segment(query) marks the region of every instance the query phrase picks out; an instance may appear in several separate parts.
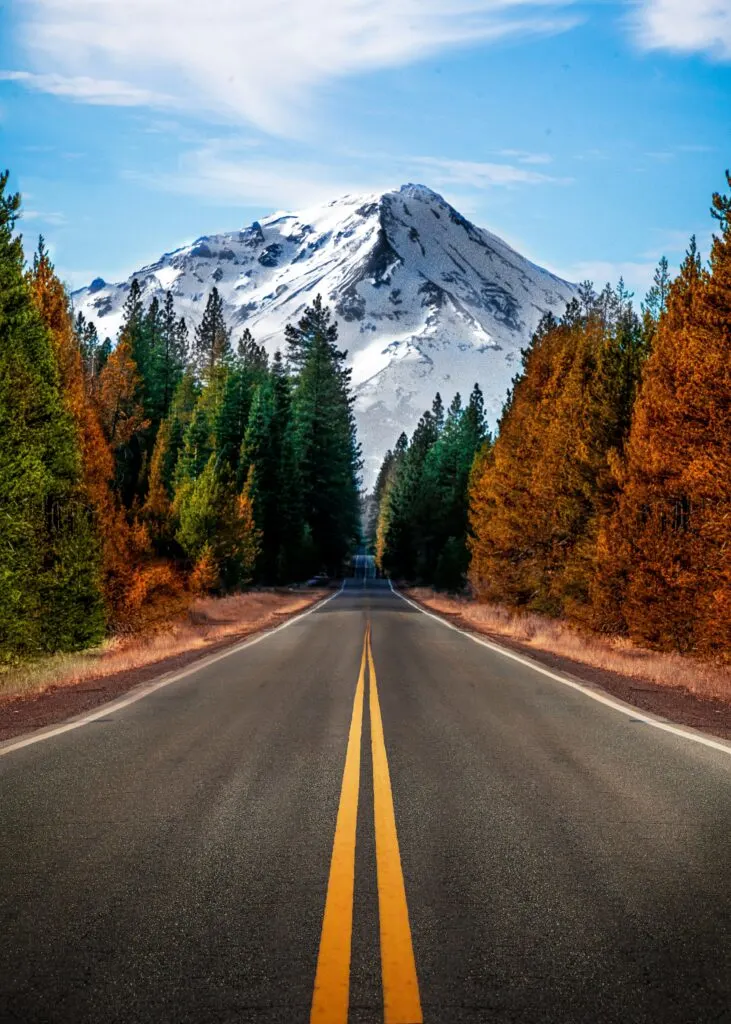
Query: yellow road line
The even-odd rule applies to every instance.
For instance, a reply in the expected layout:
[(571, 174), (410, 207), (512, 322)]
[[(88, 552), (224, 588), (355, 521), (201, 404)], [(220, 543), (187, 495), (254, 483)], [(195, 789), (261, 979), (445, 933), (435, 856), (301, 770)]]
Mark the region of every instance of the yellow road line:
[(385, 1024), (422, 1024), (423, 1021), (401, 861), (399, 849), (392, 793), (369, 629), (367, 633), (367, 649), (370, 679), (369, 702), (371, 728), (377, 875), (379, 902), (380, 937)]
[(310, 1019), (311, 1024), (347, 1024), (348, 1015), (355, 864), (356, 830), (360, 774), (361, 744), (368, 629), (366, 632), (352, 714), (333, 847)]

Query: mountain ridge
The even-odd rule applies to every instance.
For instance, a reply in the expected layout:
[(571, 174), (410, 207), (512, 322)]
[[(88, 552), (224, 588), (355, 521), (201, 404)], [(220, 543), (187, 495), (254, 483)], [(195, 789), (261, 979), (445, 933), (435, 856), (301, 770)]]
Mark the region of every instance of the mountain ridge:
[(408, 184), (397, 190), (343, 196), (297, 213), (277, 212), (238, 231), (202, 236), (134, 272), (127, 281), (111, 285), (99, 278), (72, 294), (74, 308), (95, 322), (101, 335), (117, 333), (130, 280), (138, 279), (145, 303), (171, 289), (177, 311), (194, 327), (201, 317), (209, 291), (215, 285), (222, 296), (227, 321), (235, 335), (246, 327), (271, 352), (283, 345), (284, 323), (295, 320), (318, 293), (332, 306), (353, 373), (359, 434), (364, 449), (364, 483), (372, 484), (383, 454), (403, 429), (409, 434), (438, 389), (448, 402), (456, 391), (467, 394), (476, 380), (484, 391), (488, 418), (494, 424), (524, 347), (544, 312), (560, 314), (577, 289), (526, 258), (489, 230), (475, 226), (439, 195), (424, 185)]

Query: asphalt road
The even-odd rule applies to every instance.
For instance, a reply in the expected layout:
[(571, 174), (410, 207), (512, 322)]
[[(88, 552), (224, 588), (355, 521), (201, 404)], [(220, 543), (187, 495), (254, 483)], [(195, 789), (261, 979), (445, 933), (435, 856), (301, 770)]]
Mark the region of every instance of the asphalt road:
[(731, 755), (642, 723), (443, 627), (372, 580), (356, 581), (328, 604), (274, 635), (79, 728), (0, 756), (0, 1022), (288, 1022), (369, 1022), (447, 1024), (454, 1022), (654, 1022), (669, 1024), (731, 1021)]

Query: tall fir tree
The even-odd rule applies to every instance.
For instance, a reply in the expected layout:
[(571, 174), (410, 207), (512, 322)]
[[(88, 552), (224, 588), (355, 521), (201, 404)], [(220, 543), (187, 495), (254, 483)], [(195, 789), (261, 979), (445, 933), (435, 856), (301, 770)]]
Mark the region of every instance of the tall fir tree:
[(216, 367), (227, 361), (232, 352), (229, 328), (226, 323), (222, 299), (215, 285), (209, 295), (201, 322), (195, 331), (193, 350), (194, 365), (201, 380), (210, 379)]
[(92, 510), (101, 551), (101, 575), (107, 615), (112, 625), (115, 621), (115, 609), (124, 603), (126, 594), (134, 581), (134, 545), (126, 517), (112, 486), (115, 475), (114, 455), (103, 431), (95, 394), (89, 383), (89, 375), (96, 375), (98, 363), (88, 359), (89, 351), (84, 345), (90, 334), (87, 328), (80, 334), (78, 321), (72, 322), (68, 298), (42, 243), (34, 259), (30, 280), (35, 303), (50, 333), (58, 366), (63, 401), (76, 426), (80, 445), (82, 484), (85, 504)]
[(286, 332), (290, 361), (297, 373), (292, 402), (293, 432), (302, 490), (303, 514), (312, 538), (315, 567), (325, 566), (332, 574), (338, 572), (343, 561), (360, 534), (358, 476), (360, 468), (360, 453), (356, 437), (350, 370), (345, 366), (346, 353), (337, 348), (337, 326), (318, 295), (311, 307), (307, 308), (297, 326), (289, 325)]
[(104, 622), (100, 581), (98, 545), (93, 523), (83, 499), (79, 437), (71, 414), (64, 408), (52, 338), (33, 299), (30, 282), (24, 277), (22, 241), (14, 231), (20, 205), (20, 196), (7, 192), (8, 172), (0, 173), (0, 523), (0, 658), (6, 661), (22, 654), (37, 654), (45, 650), (73, 650), (89, 645), (101, 636)]
[(713, 243), (709, 271), (703, 270), (694, 239), (676, 280), (670, 288), (638, 398), (625, 460), (618, 467), (622, 488), (616, 512), (607, 521), (599, 539), (599, 569), (593, 594), (598, 613), (608, 629), (626, 630), (641, 643), (709, 656), (727, 657), (731, 644), (731, 554), (728, 543), (731, 503), (731, 198), (715, 193), (712, 207), (722, 230)]

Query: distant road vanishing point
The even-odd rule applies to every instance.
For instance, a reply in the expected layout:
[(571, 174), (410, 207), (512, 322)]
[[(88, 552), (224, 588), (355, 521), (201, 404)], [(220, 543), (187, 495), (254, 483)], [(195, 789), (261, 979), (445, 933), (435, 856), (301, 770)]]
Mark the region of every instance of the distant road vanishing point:
[(479, 1022), (698, 1024), (731, 1020), (731, 747), (657, 728), (625, 708), (606, 705), (519, 660), (482, 645), (418, 610), (373, 576), (367, 559), (340, 592), (275, 633), (220, 653), (155, 689), (134, 693), (72, 729), (0, 747), (0, 1021), (210, 1024), (217, 1022), (472, 1024)]

